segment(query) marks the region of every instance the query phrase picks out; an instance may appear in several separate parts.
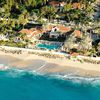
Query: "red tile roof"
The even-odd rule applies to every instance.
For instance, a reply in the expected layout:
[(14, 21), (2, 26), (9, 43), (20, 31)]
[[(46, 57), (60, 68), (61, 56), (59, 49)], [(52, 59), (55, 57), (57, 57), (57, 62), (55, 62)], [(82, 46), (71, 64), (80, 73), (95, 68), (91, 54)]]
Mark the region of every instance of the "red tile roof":
[(79, 55), (79, 53), (74, 52), (69, 55), (74, 56), (75, 56), (75, 57)]
[(68, 32), (72, 29), (63, 25), (59, 25), (57, 26), (59, 29), (59, 31), (63, 32), (66, 33), (64, 32)]
[(52, 1), (48, 3), (51, 5), (54, 6), (63, 6), (67, 3), (64, 2)]
[(75, 30), (74, 33), (76, 37), (81, 37), (82, 36), (82, 32), (78, 30)]
[(60, 6), (65, 6), (66, 3), (64, 2), (60, 2)]
[(52, 1), (48, 3), (51, 5), (54, 6), (59, 6), (60, 2), (56, 1)]
[(76, 9), (80, 9), (81, 7), (81, 3), (74, 3), (73, 2), (72, 7)]
[(34, 31), (32, 35), (29, 37), (31, 38), (37, 35), (43, 33), (41, 31), (37, 30), (38, 31)]
[[(43, 30), (39, 30), (35, 28), (30, 28), (32, 29), (23, 29), (19, 32), (25, 34), (26, 34), (28, 38), (31, 38), (39, 34), (43, 33)], [(28, 37), (28, 35), (29, 35), (29, 36)]]
[(27, 29), (23, 29), (19, 32), (25, 34), (31, 34), (32, 32), (32, 31)]
[[(72, 29), (63, 25), (56, 25), (57, 29), (58, 28), (60, 32), (65, 32), (63, 33), (70, 31)], [(51, 31), (52, 29), (55, 25), (48, 25), (47, 27), (47, 31)]]
[(46, 29), (47, 31), (51, 31), (54, 26), (55, 25), (48, 25)]

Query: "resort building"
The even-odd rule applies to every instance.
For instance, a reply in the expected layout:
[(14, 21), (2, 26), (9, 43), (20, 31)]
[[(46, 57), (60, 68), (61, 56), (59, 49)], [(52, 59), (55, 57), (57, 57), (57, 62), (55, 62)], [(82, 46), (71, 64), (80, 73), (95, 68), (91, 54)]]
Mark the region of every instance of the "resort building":
[[(50, 2), (49, 1), (49, 5), (51, 5), (51, 6), (59, 8), (59, 11), (62, 11), (65, 5), (67, 5), (67, 3), (65, 2), (60, 2), (55, 0)], [(74, 2), (72, 3), (71, 4), (72, 8), (75, 9), (83, 9), (81, 8), (85, 7), (85, 5), (79, 2)]]
[(82, 38), (82, 32), (78, 30), (76, 30), (73, 32), (76, 38)]
[(54, 7), (58, 8), (59, 11), (62, 12), (64, 7), (66, 4), (65, 2), (54, 1), (50, 1), (52, 2), (49, 2), (49, 6), (50, 5)]
[(50, 4), (49, 5), (56, 7), (59, 7), (60, 2), (56, 1), (52, 1), (48, 3)]
[(64, 2), (60, 2), (55, 0), (50, 2), (49, 1), (49, 5), (57, 7), (59, 6), (60, 7), (64, 7), (66, 3)]
[(51, 30), (50, 34), (49, 32), (49, 37), (52, 38), (56, 38), (57, 39), (58, 38), (60, 34), (58, 33), (59, 29), (58, 27), (54, 26)]
[[(59, 42), (59, 39), (57, 38), (63, 39), (64, 37), (66, 40), (67, 33), (71, 31), (71, 28), (69, 27), (67, 27), (61, 24), (56, 25), (50, 24), (51, 25), (47, 25), (46, 28), (46, 29), (47, 34), (48, 32), (49, 38), (53, 38), (58, 39)], [(62, 38), (60, 38), (60, 37), (61, 37)]]
[(43, 30), (35, 29), (37, 28), (32, 28), (30, 29), (23, 29), (18, 33), (21, 33), (26, 34), (26, 38), (32, 40), (30, 41), (38, 40), (41, 35), (42, 35), (44, 31)]
[(69, 27), (64, 26), (66, 25), (59, 24), (61, 25), (57, 24), (59, 25), (55, 25), (49, 24), (51, 25), (47, 25), (46, 29), (48, 30), (46, 31), (50, 31), (54, 30), (64, 33), (71, 31), (71, 28)]
[(60, 6), (63, 7), (64, 7), (66, 3), (64, 2), (60, 2)]
[(64, 47), (63, 45), (64, 50), (69, 51), (73, 49), (75, 49), (79, 51), (80, 50), (88, 50), (92, 49), (92, 41), (91, 37), (88, 33), (86, 34), (82, 32), (79, 30), (74, 30), (74, 32), (68, 37), (67, 38), (64, 44)]
[(81, 9), (83, 7), (81, 3), (73, 3), (72, 6), (74, 9)]

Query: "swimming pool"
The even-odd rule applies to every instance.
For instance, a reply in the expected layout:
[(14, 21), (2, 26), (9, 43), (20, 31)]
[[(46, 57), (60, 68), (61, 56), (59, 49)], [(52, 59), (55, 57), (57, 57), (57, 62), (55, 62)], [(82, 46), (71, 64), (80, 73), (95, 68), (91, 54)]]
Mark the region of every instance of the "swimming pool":
[(45, 49), (52, 50), (60, 48), (60, 46), (59, 45), (49, 44), (51, 45), (47, 44), (38, 44), (37, 47), (40, 48)]

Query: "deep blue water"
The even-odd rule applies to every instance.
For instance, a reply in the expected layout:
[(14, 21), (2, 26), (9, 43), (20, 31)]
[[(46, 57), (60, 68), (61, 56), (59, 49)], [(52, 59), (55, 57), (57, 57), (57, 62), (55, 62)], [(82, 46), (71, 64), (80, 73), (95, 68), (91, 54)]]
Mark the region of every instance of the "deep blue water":
[(80, 80), (75, 79), (75, 78), (71, 80), (68, 79), (64, 80), (57, 78), (52, 77), (54, 76), (41, 75), (37, 75), (27, 72), (21, 72), (13, 70), (9, 70), (7, 71), (0, 71), (0, 100), (100, 100), (100, 81), (98, 80), (94, 80), (92, 81), (80, 79)]

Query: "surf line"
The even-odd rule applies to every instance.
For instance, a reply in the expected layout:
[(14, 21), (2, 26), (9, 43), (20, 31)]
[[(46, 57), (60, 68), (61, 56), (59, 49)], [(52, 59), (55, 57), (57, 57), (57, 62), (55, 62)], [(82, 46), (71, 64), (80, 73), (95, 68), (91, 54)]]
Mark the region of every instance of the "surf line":
[(40, 70), (44, 67), (46, 67), (44, 66), (48, 63), (46, 61), (44, 65), (43, 65), (39, 68), (34, 71), (39, 71)]

